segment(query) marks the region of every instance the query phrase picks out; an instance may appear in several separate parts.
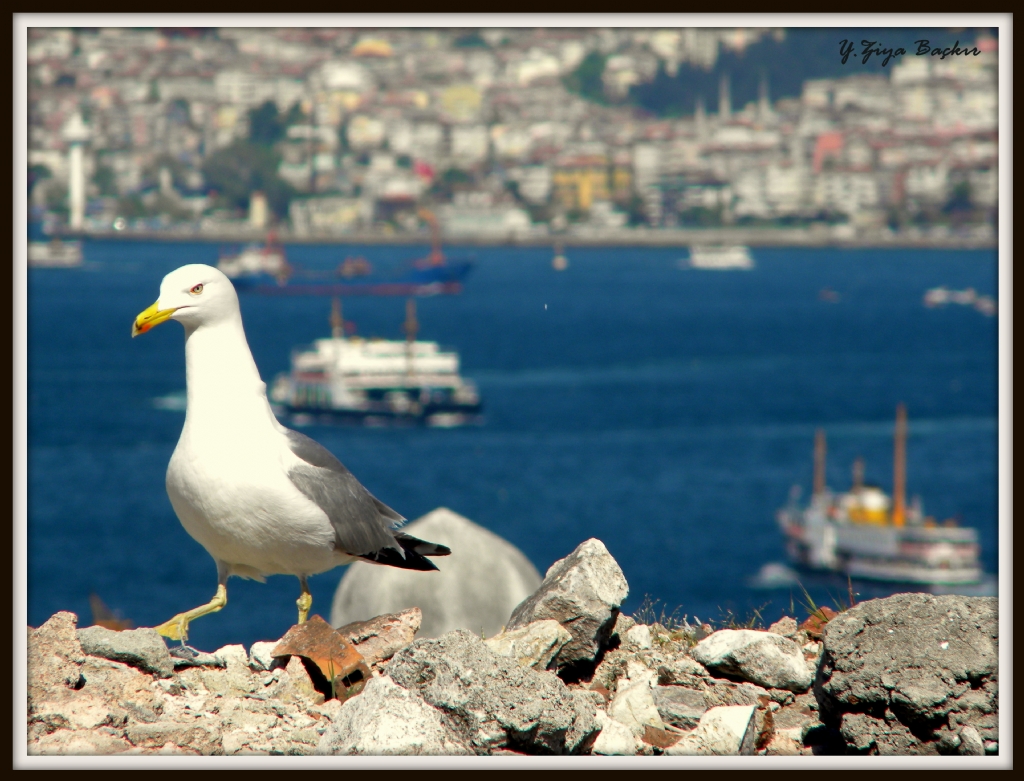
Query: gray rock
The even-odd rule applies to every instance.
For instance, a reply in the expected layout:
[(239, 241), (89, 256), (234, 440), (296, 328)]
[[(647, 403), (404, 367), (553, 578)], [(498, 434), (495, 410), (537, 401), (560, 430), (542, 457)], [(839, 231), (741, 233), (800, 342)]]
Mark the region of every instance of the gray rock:
[(644, 735), (644, 729), (647, 725), (663, 730), (665, 726), (653, 697), (650, 679), (642, 678), (635, 680), (622, 679), (607, 708), (608, 716), (629, 728), (638, 739)]
[(461, 755), (474, 753), (460, 735), (445, 723), (441, 711), (427, 704), (421, 697), (398, 685), (388, 677), (373, 677), (358, 696), (351, 698), (342, 705), (333, 721), (321, 737), (316, 754), (327, 755)]
[(702, 692), (678, 686), (653, 686), (652, 695), (659, 713), (664, 722), (676, 727), (689, 730), (696, 727), (700, 719), (709, 709), (708, 705)]
[(985, 754), (984, 744), (980, 735), (974, 727), (966, 726), (959, 733), (960, 742), (958, 746), (958, 753), (962, 755), (981, 756)]
[(576, 548), (569, 556), (554, 563), (548, 570), (540, 587), (514, 610), (508, 623), (508, 629), (517, 629), (537, 620), (554, 619), (572, 633), (572, 640), (563, 647), (556, 658), (559, 671), (581, 663), (591, 663), (607, 643), (616, 621), (620, 607), (628, 595), (628, 585), (621, 570), (602, 542), (596, 539), (589, 539)]
[(521, 551), (503, 538), (446, 508), (439, 508), (402, 528), (408, 534), (450, 546), (452, 555), (433, 559), (440, 572), (415, 572), (361, 562), (349, 566), (334, 595), (330, 624), (335, 627), (417, 607), (423, 612), (418, 637), (433, 638), (458, 628), (490, 636), (502, 631), (511, 611), (537, 588), (541, 581), (539, 573)]
[(711, 683), (711, 675), (705, 667), (688, 656), (676, 656), (661, 663), (656, 667), (658, 675), (658, 683), (662, 685), (679, 685), (691, 688), (701, 688)]
[(565, 754), (579, 751), (598, 730), (593, 716), (556, 676), (523, 667), (510, 658), (497, 655), (475, 634), (460, 629), (433, 640), (419, 640), (397, 653), (383, 671), (399, 685), (413, 692), (442, 713), (446, 722), (479, 754), (506, 747), (530, 753)]
[(272, 651), (278, 645), (279, 641), (258, 641), (251, 646), (249, 654), (249, 665), (252, 670), (258, 672), (268, 671), (283, 666), (282, 660), (272, 655)]
[(811, 686), (813, 675), (805, 660), (801, 649), (792, 640), (773, 633), (753, 630), (735, 630), (725, 629), (714, 633), (697, 644), (691, 652), (694, 659), (711, 670), (740, 677), (744, 680), (769, 688), (785, 689), (796, 692), (804, 692)]
[(115, 631), (99, 626), (93, 626), (78, 630), (77, 635), (84, 652), (89, 655), (121, 662), (161, 677), (170, 677), (174, 670), (174, 662), (163, 639), (153, 628), (142, 628), (133, 630)]
[(645, 625), (636, 625), (628, 630), (624, 635), (622, 639), (623, 646), (629, 649), (645, 650), (652, 648), (652, 635), (650, 627)]
[(767, 631), (792, 639), (798, 633), (798, 625), (796, 619), (786, 616), (770, 625)]
[(485, 643), (497, 654), (515, 659), (520, 665), (539, 670), (547, 670), (553, 663), (562, 647), (571, 640), (571, 634), (554, 620), (535, 621), (522, 628), (502, 633), (491, 638), (485, 639)]
[(989, 597), (937, 596), (915, 593), (864, 602), (830, 620), (824, 629), (823, 653), (814, 688), (824, 722), (840, 731), (849, 751), (882, 754), (957, 752), (964, 727), (973, 727), (982, 740), (998, 740), (998, 646), (997, 599)]
[(802, 747), (809, 732), (822, 724), (818, 718), (817, 705), (811, 692), (796, 696), (792, 703), (781, 707), (773, 712), (773, 730), (775, 735), (786, 738)]
[(597, 713), (597, 722), (601, 730), (592, 746), (592, 753), (603, 755), (622, 755), (631, 756), (637, 753), (639, 741), (629, 727), (615, 720), (602, 711)]

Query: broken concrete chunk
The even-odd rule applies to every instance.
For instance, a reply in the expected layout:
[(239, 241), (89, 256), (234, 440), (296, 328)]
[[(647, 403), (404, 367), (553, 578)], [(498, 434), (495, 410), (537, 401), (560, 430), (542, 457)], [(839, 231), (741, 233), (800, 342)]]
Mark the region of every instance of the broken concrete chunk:
[(422, 622), (422, 611), (417, 606), (400, 612), (381, 615), (366, 621), (353, 622), (337, 628), (337, 632), (350, 642), (363, 657), (367, 664), (374, 665), (391, 658), (396, 652), (412, 643)]
[(607, 709), (609, 716), (630, 729), (635, 737), (643, 738), (645, 726), (652, 726), (663, 730), (665, 726), (654, 700), (649, 680), (641, 678), (635, 681), (622, 680)]
[(603, 712), (598, 711), (596, 717), (600, 730), (592, 748), (592, 753), (603, 755), (622, 755), (631, 756), (636, 754), (638, 749), (638, 741), (630, 728), (612, 718)]
[(691, 651), (693, 658), (712, 671), (733, 675), (767, 688), (787, 689), (796, 692), (806, 691), (812, 683), (813, 673), (808, 665), (800, 648), (792, 640), (772, 633), (752, 630), (735, 630), (725, 629), (714, 633), (697, 644)]
[(754, 705), (740, 706), (722, 706), (713, 708), (704, 714), (695, 730), (682, 738), (679, 742), (665, 750), (665, 755), (753, 755), (756, 733), (754, 714), (756, 709)]
[(462, 737), (446, 723), (441, 711), (429, 705), (418, 695), (398, 685), (388, 677), (382, 676), (369, 681), (360, 696), (351, 699), (344, 703), (321, 738), (316, 752), (322, 755), (464, 755), (473, 753)]

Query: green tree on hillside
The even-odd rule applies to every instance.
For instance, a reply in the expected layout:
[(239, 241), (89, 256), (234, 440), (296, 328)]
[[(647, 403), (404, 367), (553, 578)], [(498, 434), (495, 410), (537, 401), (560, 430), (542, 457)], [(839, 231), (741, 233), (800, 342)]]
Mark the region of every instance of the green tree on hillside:
[(287, 215), (289, 203), (295, 193), (293, 188), (278, 176), (279, 154), (269, 147), (244, 140), (238, 140), (207, 157), (202, 169), (208, 188), (216, 190), (218, 203), (223, 207), (244, 210), (248, 208), (250, 196), (255, 191), (262, 191), (266, 196), (270, 208), (279, 219)]
[(571, 73), (563, 78), (563, 83), (566, 89), (587, 99), (602, 104), (606, 104), (607, 100), (604, 93), (604, 84), (602, 78), (607, 58), (599, 52), (593, 51), (586, 55), (577, 68)]

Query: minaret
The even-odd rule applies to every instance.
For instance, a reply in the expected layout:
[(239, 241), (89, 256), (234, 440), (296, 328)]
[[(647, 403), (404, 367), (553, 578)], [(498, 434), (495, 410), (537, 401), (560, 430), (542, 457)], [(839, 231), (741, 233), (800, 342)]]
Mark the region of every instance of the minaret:
[(767, 74), (762, 74), (759, 87), (759, 93), (758, 114), (759, 120), (763, 123), (769, 119), (772, 111), (768, 91)]
[(729, 79), (727, 74), (723, 74), (720, 79), (719, 98), (719, 119), (721, 123), (725, 123), (729, 121), (731, 117), (731, 104), (729, 86)]
[(901, 403), (897, 408), (897, 412), (894, 442), (894, 470), (892, 524), (898, 527), (904, 526), (906, 519), (906, 445), (907, 426), (905, 405)]
[(698, 96), (696, 103), (695, 116), (695, 120), (696, 132), (699, 140), (703, 140), (706, 136), (707, 126), (707, 121), (704, 103), (703, 96)]

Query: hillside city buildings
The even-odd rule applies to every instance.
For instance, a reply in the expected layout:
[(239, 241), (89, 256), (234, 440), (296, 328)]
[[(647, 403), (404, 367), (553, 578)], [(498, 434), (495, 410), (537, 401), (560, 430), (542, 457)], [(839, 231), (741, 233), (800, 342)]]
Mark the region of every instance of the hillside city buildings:
[[(841, 240), (858, 236), (966, 236), (993, 242), (998, 195), (996, 39), (971, 40), (978, 57), (901, 57), (882, 72), (853, 68), (844, 78), (807, 80), (799, 97), (772, 100), (766, 80), (756, 101), (735, 106), (727, 75), (690, 117), (652, 118), (624, 101), (632, 86), (650, 81), (661, 68), (672, 76), (683, 63), (710, 70), (722, 53), (784, 30), (646, 29), (230, 29), (28, 29), (28, 155), (31, 213), (55, 229), (100, 233), (137, 230), (216, 235), (233, 226), (310, 238), (423, 233), (432, 211), (447, 237), (526, 238), (561, 233), (594, 238), (632, 231), (736, 227), (792, 228)], [(250, 136), (250, 114), (269, 100), (287, 121), (275, 145), (276, 176), (292, 188), (286, 207), (275, 213), (264, 193), (255, 192), (247, 209), (231, 208), (218, 199), (203, 170), (211, 156)], [(593, 51), (603, 55), (602, 103), (567, 90), (565, 81)]]

